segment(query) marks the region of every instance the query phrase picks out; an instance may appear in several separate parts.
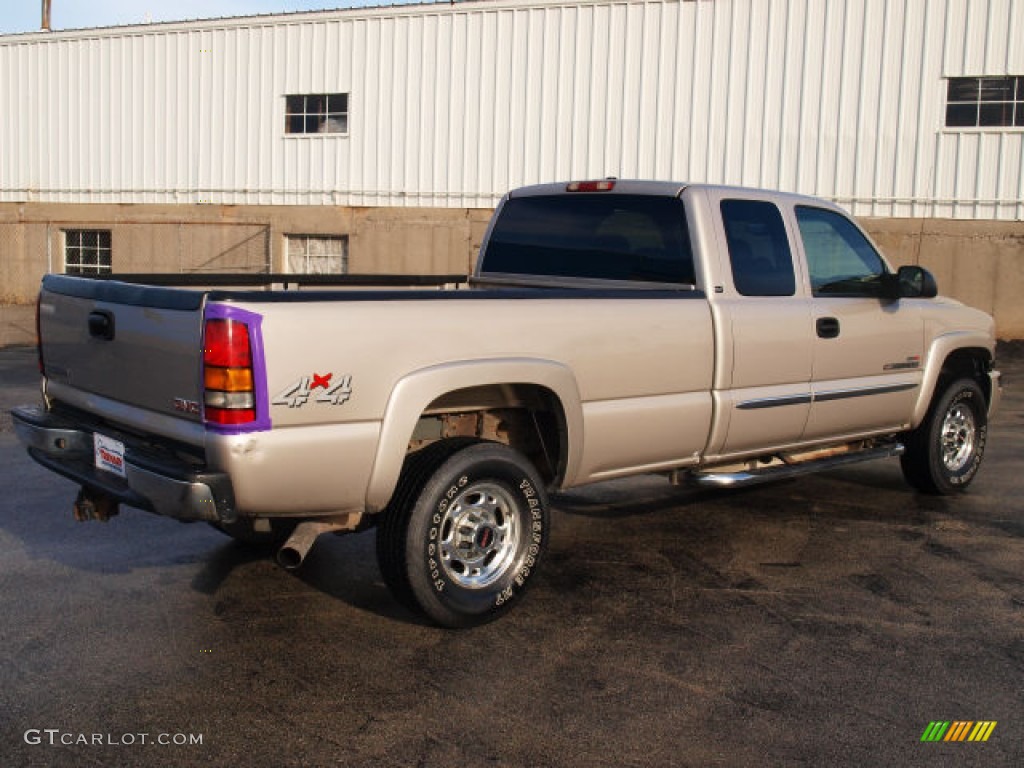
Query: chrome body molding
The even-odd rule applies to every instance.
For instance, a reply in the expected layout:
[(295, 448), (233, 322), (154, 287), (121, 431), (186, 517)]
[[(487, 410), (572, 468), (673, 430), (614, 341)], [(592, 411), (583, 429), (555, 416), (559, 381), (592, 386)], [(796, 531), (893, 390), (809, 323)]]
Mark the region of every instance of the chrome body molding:
[(865, 387), (817, 392), (806, 395), (801, 395), (755, 399), (742, 402), (737, 405), (738, 410), (751, 410), (804, 404), (901, 392), (917, 388), (919, 384), (913, 383), (905, 383), (872, 387)]

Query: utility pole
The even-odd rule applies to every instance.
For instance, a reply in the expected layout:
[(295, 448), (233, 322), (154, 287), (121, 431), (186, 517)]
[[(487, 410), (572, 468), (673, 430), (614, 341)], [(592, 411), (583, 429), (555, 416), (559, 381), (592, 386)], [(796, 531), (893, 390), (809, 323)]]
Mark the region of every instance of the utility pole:
[(51, 0), (42, 0), (42, 15), (41, 30), (46, 31), (51, 31)]

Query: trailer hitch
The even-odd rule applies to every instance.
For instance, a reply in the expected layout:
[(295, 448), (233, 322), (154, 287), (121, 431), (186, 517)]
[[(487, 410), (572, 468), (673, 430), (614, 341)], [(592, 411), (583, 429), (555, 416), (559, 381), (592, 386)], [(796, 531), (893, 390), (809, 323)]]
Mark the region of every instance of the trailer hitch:
[(83, 487), (79, 491), (73, 509), (75, 519), (80, 522), (95, 520), (106, 522), (112, 517), (119, 513), (119, 504), (117, 500), (106, 494)]

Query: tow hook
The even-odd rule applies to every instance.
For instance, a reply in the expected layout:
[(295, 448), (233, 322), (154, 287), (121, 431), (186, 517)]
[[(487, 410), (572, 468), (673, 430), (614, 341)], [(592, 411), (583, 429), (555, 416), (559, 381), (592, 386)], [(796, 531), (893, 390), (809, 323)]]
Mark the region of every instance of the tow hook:
[(79, 491), (73, 509), (75, 519), (80, 522), (95, 520), (106, 522), (112, 517), (119, 513), (119, 504), (116, 499), (106, 494), (83, 487)]

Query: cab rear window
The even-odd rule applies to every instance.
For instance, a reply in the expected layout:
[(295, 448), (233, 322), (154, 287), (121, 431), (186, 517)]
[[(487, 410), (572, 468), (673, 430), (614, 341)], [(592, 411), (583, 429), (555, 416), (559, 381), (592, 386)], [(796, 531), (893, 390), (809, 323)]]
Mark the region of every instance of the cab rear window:
[(695, 284), (694, 264), (683, 204), (678, 198), (628, 195), (603, 194), (534, 196), (509, 199), (502, 207), (484, 252), (481, 269), (482, 273), (584, 278), (626, 281)]
[(773, 203), (754, 200), (730, 199), (721, 201), (722, 218), (728, 246), (734, 282), (737, 290), (743, 296), (777, 297), (794, 295), (796, 284), (792, 257), (781, 213)]

